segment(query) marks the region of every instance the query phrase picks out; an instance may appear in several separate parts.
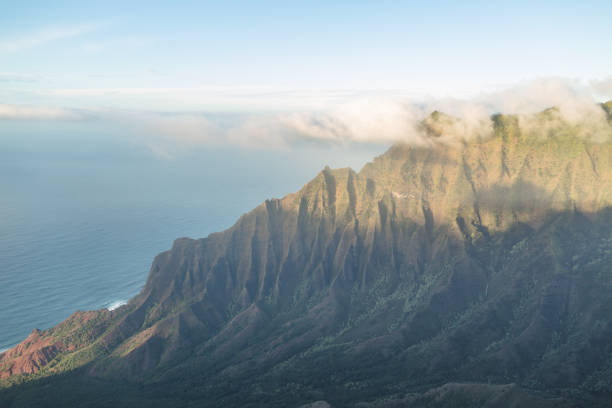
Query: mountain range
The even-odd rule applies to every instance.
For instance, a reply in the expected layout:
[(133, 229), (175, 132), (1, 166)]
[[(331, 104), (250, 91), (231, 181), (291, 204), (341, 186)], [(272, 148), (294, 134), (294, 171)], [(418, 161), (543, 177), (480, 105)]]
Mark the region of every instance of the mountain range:
[[(612, 141), (593, 137), (583, 125), (564, 122), (556, 107), (530, 116), (530, 128), (519, 115), (493, 115), (491, 136), (451, 141), (444, 139), (444, 126), (456, 119), (436, 111), (421, 123), (427, 142), (417, 145), (397, 144), (358, 171), (326, 168), (296, 193), (263, 202), (225, 231), (200, 239), (177, 238), (171, 249), (156, 256), (142, 292), (119, 309), (78, 312), (50, 330), (34, 330), (25, 341), (0, 355), (0, 407), (64, 406), (99, 407), (145, 406), (252, 407), (399, 407), (524, 406), (545, 407), (608, 406), (612, 394)], [(601, 105), (612, 133), (612, 101)]]

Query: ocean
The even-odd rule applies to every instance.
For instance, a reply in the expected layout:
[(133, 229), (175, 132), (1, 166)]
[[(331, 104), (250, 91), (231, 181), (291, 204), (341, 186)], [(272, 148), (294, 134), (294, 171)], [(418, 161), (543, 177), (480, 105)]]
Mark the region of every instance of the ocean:
[(19, 134), (0, 137), (0, 351), (13, 346), (25, 338), (35, 328), (46, 329), (62, 321), (75, 311), (118, 307), (140, 291), (146, 280), (151, 263), (156, 254), (170, 248), (174, 239), (181, 237), (199, 238), (231, 226), (239, 216), (268, 198), (279, 197), (297, 190), (326, 165), (358, 168), (384, 148), (376, 147), (354, 149), (311, 147), (276, 149), (200, 148), (184, 152), (170, 160), (158, 158), (142, 146), (112, 138), (89, 137), (83, 142), (75, 136), (54, 138), (40, 130), (35, 136)]

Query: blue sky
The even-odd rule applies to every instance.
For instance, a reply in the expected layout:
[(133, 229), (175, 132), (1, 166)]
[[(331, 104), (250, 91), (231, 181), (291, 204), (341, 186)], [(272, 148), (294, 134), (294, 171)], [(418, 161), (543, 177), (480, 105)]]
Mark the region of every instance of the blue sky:
[(90, 1), (16, 1), (3, 3), (0, 15), (0, 135), (62, 133), (123, 135), (161, 158), (172, 158), (199, 145), (215, 145), (287, 147), (309, 142), (340, 145), (347, 142), (388, 144), (400, 141), (418, 141), (415, 125), (434, 108), (465, 118), (466, 128), (474, 134), (493, 112), (516, 113), (564, 105), (569, 117), (584, 116), (594, 102), (612, 98), (612, 5), (609, 1), (557, 2), (434, 1), (422, 2), (370, 1), (246, 2)]
[(411, 96), (464, 96), (539, 77), (558, 77), (597, 81), (612, 75), (612, 24), (612, 2), (473, 2), (439, 1), (427, 2), (357, 1), (261, 2), (141, 2), (133, 1), (73, 2), (5, 2), (0, 18), (0, 102), (10, 104), (71, 107), (117, 107), (133, 109), (235, 111), (321, 106), (342, 94), (372, 91)]

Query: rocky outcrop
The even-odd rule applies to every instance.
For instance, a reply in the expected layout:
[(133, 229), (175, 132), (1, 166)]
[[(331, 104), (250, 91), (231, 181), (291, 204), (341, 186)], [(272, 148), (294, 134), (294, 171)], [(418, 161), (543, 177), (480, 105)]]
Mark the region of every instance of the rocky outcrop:
[(42, 338), (40, 330), (36, 329), (21, 343), (16, 347), (1, 355), (0, 356), (0, 367), (2, 367), (0, 374), (0, 378), (18, 374), (32, 374), (36, 372), (43, 366), (49, 363), (57, 354), (66, 350), (66, 346), (60, 341), (53, 342), (50, 338)]
[(20, 374), (34, 374), (54, 360), (59, 355), (73, 352), (89, 345), (96, 340), (97, 336), (102, 332), (103, 328), (110, 318), (111, 312), (105, 311), (76, 312), (65, 321), (53, 328), (43, 331), (36, 329), (20, 344), (0, 355), (0, 379)]

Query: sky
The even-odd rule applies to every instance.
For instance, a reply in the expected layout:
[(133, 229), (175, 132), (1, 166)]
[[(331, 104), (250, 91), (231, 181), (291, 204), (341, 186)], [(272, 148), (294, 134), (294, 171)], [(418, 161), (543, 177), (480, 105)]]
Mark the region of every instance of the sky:
[[(0, 131), (10, 128), (6, 121), (54, 120), (106, 122), (132, 133), (173, 134), (183, 142), (227, 140), (243, 144), (277, 143), (279, 139), (301, 139), (300, 134), (317, 139), (343, 139), (342, 133), (353, 132), (349, 139), (370, 142), (377, 128), (392, 136), (380, 138), (385, 143), (398, 139), (394, 134), (408, 131), (396, 125), (398, 116), (419, 116), (396, 105), (413, 100), (431, 107), (431, 102), (488, 97), (517, 86), (547, 93), (549, 88), (534, 86), (534, 81), (557, 81), (572, 89), (560, 93), (588, 93), (600, 100), (612, 98), (612, 3), (608, 1), (474, 1), (468, 2), (446, 1), (314, 1), (302, 2), (108, 1), (100, 2), (66, 1), (3, 1), (0, 17), (0, 121)], [(157, 144), (148, 144), (163, 157), (173, 156)], [(303, 116), (305, 112), (334, 112), (321, 117)], [(553, 97), (537, 106), (557, 103)], [(521, 107), (534, 96), (525, 94)], [(375, 117), (363, 119), (372, 111)], [(353, 122), (362, 123), (356, 131)]]

